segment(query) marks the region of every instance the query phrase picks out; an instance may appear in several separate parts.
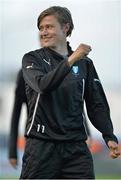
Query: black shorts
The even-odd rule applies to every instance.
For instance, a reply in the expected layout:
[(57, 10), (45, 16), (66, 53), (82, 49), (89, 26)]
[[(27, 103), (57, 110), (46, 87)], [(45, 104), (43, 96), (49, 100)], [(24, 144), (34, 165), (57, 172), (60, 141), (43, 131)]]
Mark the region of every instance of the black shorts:
[(25, 152), (24, 152), (22, 169), (20, 177), (20, 179), (95, 179), (93, 167), (93, 162), (91, 154), (85, 142), (53, 142), (35, 139), (29, 138), (26, 142)]

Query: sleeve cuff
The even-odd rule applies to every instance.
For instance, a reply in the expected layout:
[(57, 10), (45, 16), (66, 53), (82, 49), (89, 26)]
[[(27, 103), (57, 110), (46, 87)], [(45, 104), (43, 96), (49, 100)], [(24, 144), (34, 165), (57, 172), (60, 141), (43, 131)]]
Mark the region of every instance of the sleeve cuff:
[(113, 134), (111, 135), (103, 135), (103, 138), (107, 146), (108, 146), (108, 141), (113, 141), (117, 143), (118, 143), (118, 141), (117, 137)]

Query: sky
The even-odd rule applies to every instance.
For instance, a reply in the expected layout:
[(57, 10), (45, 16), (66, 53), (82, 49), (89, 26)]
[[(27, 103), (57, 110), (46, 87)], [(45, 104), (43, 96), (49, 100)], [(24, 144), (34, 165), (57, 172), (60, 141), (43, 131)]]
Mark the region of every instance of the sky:
[(17, 72), (21, 65), (22, 58), (24, 54), (32, 50), (40, 48), (39, 40), (38, 35), (39, 33), (37, 27), (37, 19), (41, 11), (51, 6), (57, 5), (67, 7), (71, 11), (74, 24), (75, 28), (72, 35), (69, 39), (70, 43), (74, 50), (81, 43), (89, 44), (92, 48), (92, 52), (88, 55), (93, 61), (96, 68), (99, 76), (102, 82), (106, 85), (110, 85), (121, 87), (121, 0), (57, 0), (0, 0), (0, 68), (0, 81), (6, 77), (6, 80), (11, 72)]

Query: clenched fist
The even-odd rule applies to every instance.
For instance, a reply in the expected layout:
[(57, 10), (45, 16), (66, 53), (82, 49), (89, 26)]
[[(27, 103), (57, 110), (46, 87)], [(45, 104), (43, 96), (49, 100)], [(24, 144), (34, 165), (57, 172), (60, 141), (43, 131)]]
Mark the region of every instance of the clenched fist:
[(68, 59), (69, 65), (71, 66), (77, 61), (81, 59), (79, 58), (82, 58), (87, 55), (88, 55), (91, 50), (92, 50), (91, 47), (91, 46), (84, 44), (80, 44), (78, 47), (72, 54)]
[(119, 146), (116, 142), (112, 141), (108, 141), (108, 146), (110, 150), (110, 157), (114, 159), (115, 158), (119, 157), (121, 154)]

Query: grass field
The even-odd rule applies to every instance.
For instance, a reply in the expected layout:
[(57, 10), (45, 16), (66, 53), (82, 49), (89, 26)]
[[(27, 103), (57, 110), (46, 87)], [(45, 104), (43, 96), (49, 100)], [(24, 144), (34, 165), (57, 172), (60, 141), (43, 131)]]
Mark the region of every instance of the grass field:
[[(114, 180), (118, 179), (121, 180), (121, 177), (117, 176), (114, 176), (110, 175), (112, 176), (108, 175), (110, 176), (106, 175), (97, 175), (96, 180), (99, 180), (97, 179), (102, 180), (100, 179), (105, 180), (105, 179), (108, 180)], [(19, 178), (17, 177), (0, 177), (0, 179), (5, 180), (19, 180)]]
[(115, 179), (113, 180), (120, 179), (121, 180), (121, 176), (119, 175), (120, 176), (116, 175), (112, 176), (114, 175), (98, 175), (97, 174), (96, 179), (101, 179), (99, 180), (104, 179), (113, 179), (111, 180)]

